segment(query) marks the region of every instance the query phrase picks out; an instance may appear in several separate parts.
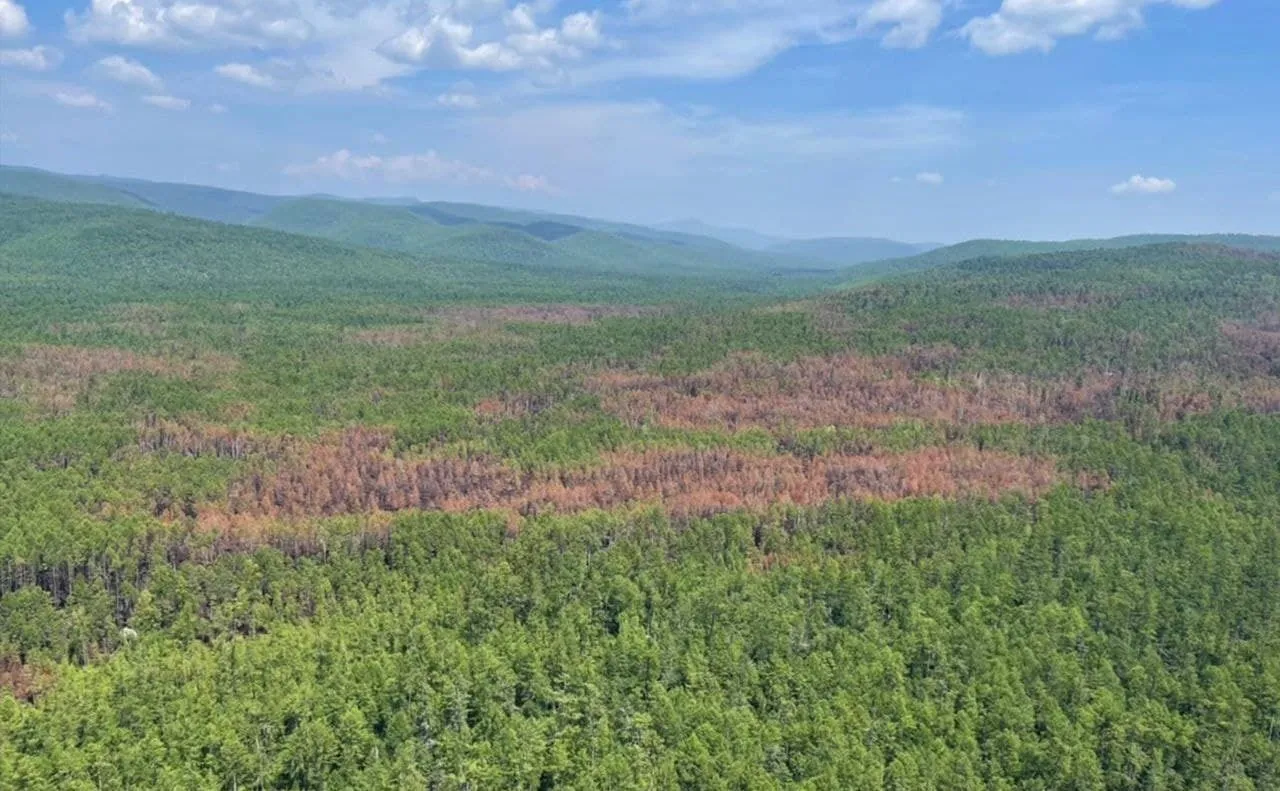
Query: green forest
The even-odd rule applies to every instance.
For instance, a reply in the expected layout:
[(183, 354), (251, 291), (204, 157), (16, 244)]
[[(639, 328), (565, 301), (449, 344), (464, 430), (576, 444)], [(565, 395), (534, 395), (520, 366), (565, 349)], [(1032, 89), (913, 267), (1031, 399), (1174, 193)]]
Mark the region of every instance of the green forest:
[(0, 789), (1107, 789), (1267, 791), (1280, 785), (1280, 245), (1265, 237), (1144, 237), (1043, 247), (983, 241), (850, 268), (774, 259), (675, 234), (449, 205), (289, 204), (140, 183), (72, 182), (11, 170), (0, 198)]

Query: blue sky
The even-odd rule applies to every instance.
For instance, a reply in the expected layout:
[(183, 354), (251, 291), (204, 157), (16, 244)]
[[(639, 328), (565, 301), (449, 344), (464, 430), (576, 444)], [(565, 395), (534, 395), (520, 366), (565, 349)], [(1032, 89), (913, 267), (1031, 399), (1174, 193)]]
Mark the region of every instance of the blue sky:
[(648, 222), (687, 218), (787, 235), (873, 235), (920, 241), (950, 241), (975, 237), (1060, 238), (1142, 232), (1280, 232), (1280, 13), (1274, 0), (631, 0), (595, 4), (572, 0), (0, 0), (0, 161), (66, 171), (192, 182), (269, 192), (398, 195), (521, 206)]

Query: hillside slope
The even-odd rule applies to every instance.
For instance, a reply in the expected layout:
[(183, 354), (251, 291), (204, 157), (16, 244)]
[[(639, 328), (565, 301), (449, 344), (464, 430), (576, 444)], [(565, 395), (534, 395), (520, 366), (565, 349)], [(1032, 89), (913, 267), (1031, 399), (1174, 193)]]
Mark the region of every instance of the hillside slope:
[(23, 288), (39, 291), (43, 300), (76, 295), (101, 301), (126, 299), (138, 293), (184, 295), (210, 291), (250, 299), (296, 300), (377, 298), (396, 302), (495, 301), (659, 301), (689, 299), (712, 290), (732, 294), (784, 292), (821, 285), (817, 278), (802, 282), (766, 273), (690, 270), (679, 274), (621, 270), (547, 251), (541, 260), (531, 261), (525, 251), (492, 250), (495, 232), (545, 248), (551, 245), (526, 234), (481, 226), (454, 232), (435, 250), (409, 253), (355, 246), (271, 229), (215, 223), (153, 212), (100, 205), (49, 202), (0, 194), (0, 276), (8, 282), (10, 303), (18, 301)]
[(50, 201), (110, 205), (134, 208), (155, 208), (152, 204), (138, 196), (129, 193), (119, 188), (70, 178), (36, 169), (5, 166), (0, 166), (0, 193), (19, 195)]
[(592, 223), (576, 226), (567, 221), (582, 218), (540, 219), (541, 215), (457, 204), (386, 205), (310, 198), (285, 201), (254, 221), (254, 225), (327, 238), (342, 242), (409, 253), (524, 266), (554, 267), (569, 270), (630, 273), (643, 275), (732, 273), (753, 274), (792, 272), (801, 277), (834, 273), (834, 267), (741, 249), (711, 241), (690, 244), (658, 235), (643, 235), (615, 230), (597, 230)]
[[(154, 213), (0, 199), (0, 788), (665, 789), (1280, 789), (1280, 367), (1280, 256), (1207, 245), (1169, 245), (977, 259), (812, 298), (743, 305), (705, 288), (687, 306), (475, 304), (462, 284), (501, 271)], [(594, 282), (577, 271), (560, 281), (575, 295)], [(523, 295), (497, 281), (489, 294)]]
[(1112, 250), (1171, 243), (1222, 245), (1240, 249), (1268, 252), (1280, 251), (1280, 236), (1267, 236), (1236, 234), (1181, 235), (1177, 234), (1148, 234), (1099, 239), (1085, 239), (1044, 242), (1005, 240), (973, 240), (938, 248), (908, 257), (869, 262), (853, 269), (854, 280), (874, 279), (887, 276), (922, 271), (949, 264), (981, 258), (1022, 256), (1048, 253), (1096, 250)]

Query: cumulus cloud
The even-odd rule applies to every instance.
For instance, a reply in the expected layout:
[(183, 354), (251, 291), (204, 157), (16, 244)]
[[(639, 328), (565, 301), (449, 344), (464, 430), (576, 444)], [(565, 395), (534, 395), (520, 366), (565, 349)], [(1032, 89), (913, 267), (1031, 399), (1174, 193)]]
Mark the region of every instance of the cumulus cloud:
[(505, 14), (504, 21), (507, 32), (502, 36), (480, 37), (475, 26), (446, 13), (434, 14), (423, 23), (410, 27), (383, 43), (379, 52), (398, 61), (426, 67), (504, 71), (550, 68), (559, 62), (579, 59), (584, 53), (603, 45), (600, 12), (579, 12), (566, 16), (556, 27), (541, 27), (537, 21), (537, 10), (527, 4), (521, 4)]
[(239, 63), (227, 63), (216, 67), (214, 70), (219, 76), (254, 87), (266, 89), (275, 89), (278, 85), (278, 81), (270, 75), (249, 64)]
[(526, 174), (510, 177), (502, 176), (487, 168), (444, 157), (432, 150), (425, 153), (392, 156), (366, 155), (356, 154), (347, 149), (341, 149), (331, 154), (323, 155), (310, 163), (287, 166), (284, 171), (286, 175), (307, 178), (334, 178), (346, 181), (373, 181), (397, 184), (424, 182), (445, 182), (464, 185), (495, 185), (528, 192), (553, 192), (552, 187), (544, 177)]
[(1169, 193), (1175, 191), (1177, 187), (1176, 183), (1170, 179), (1144, 176), (1137, 174), (1124, 181), (1114, 185), (1109, 189), (1115, 195), (1142, 194), (1147, 195)]
[(513, 50), (496, 42), (473, 44), (474, 30), (471, 25), (455, 20), (446, 15), (436, 14), (421, 25), (409, 28), (384, 43), (379, 50), (382, 54), (397, 60), (429, 67), (509, 71), (521, 67), (521, 57)]
[(110, 104), (100, 99), (92, 93), (78, 88), (67, 88), (53, 91), (51, 97), (60, 104), (67, 107), (79, 109), (90, 109), (108, 111), (112, 109)]
[(942, 185), (945, 180), (943, 174), (936, 172), (921, 172), (916, 175), (915, 179), (918, 183), (933, 186)]
[(857, 29), (861, 32), (885, 30), (882, 41), (887, 48), (918, 48), (924, 46), (941, 23), (943, 15), (943, 0), (877, 0), (857, 16)]
[[(627, 0), (625, 4), (633, 20), (652, 26), (659, 51), (681, 51), (690, 66), (690, 73), (682, 76), (736, 76), (753, 70), (782, 52), (805, 43), (840, 43), (856, 36), (880, 36), (884, 47), (913, 48), (925, 45), (941, 23), (948, 0), (867, 0), (857, 3), (828, 0)], [(714, 74), (705, 74), (705, 66), (721, 64)], [(728, 60), (741, 64), (735, 69), (729, 69)]]
[(1219, 0), (1005, 0), (994, 14), (973, 18), (959, 30), (975, 48), (992, 55), (1007, 55), (1033, 50), (1049, 52), (1060, 38), (1093, 33), (1097, 38), (1105, 40), (1120, 38), (1143, 25), (1145, 8), (1155, 5), (1170, 5), (1186, 9), (1203, 9), (1217, 4)]
[(0, 66), (20, 68), (35, 71), (46, 71), (54, 69), (62, 62), (62, 53), (54, 48), (40, 45), (27, 49), (10, 49), (0, 50)]
[(206, 48), (222, 45), (263, 47), (296, 45), (309, 40), (314, 30), (303, 13), (313, 4), (294, 0), (195, 0), (91, 0), (89, 7), (79, 14), (69, 10), (64, 16), (70, 36), (76, 41), (104, 41), (125, 45), (167, 48)]
[(603, 35), (601, 31), (601, 14), (597, 11), (592, 12), (580, 12), (569, 15), (562, 20), (560, 27), (560, 36), (568, 45), (589, 49), (599, 46), (603, 43)]
[(162, 109), (173, 111), (184, 111), (190, 108), (191, 102), (188, 100), (168, 95), (147, 95), (142, 98), (143, 102), (152, 106)]
[(7, 38), (16, 38), (26, 35), (30, 29), (30, 24), (24, 8), (14, 0), (0, 0), (0, 37)]
[(138, 62), (122, 56), (117, 55), (104, 58), (96, 63), (94, 69), (100, 75), (118, 82), (154, 89), (162, 86), (162, 80), (153, 72), (145, 66)]

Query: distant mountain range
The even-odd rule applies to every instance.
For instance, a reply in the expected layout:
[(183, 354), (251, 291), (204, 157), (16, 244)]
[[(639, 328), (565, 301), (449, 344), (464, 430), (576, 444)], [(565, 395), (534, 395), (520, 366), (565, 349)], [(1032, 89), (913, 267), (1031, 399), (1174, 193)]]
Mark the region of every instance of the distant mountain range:
[(354, 246), (451, 259), (571, 271), (649, 276), (707, 275), (740, 276), (760, 275), (857, 281), (922, 270), (975, 258), (1045, 252), (1132, 247), (1154, 243), (1196, 241), (1262, 250), (1280, 250), (1279, 237), (1150, 235), (1051, 242), (976, 240), (948, 246), (873, 238), (786, 239), (739, 228), (722, 228), (691, 219), (652, 227), (577, 216), (450, 202), (424, 202), (411, 198), (350, 200), (327, 196), (274, 196), (202, 186), (100, 176), (69, 176), (36, 169), (0, 166), (0, 192), (66, 203), (86, 203), (147, 210), (236, 225), (248, 225), (319, 238)]
[(722, 227), (713, 225), (694, 219), (686, 219), (661, 224), (655, 227), (663, 230), (711, 238), (745, 249), (763, 251), (793, 240), (788, 238), (763, 234), (749, 229)]
[(748, 229), (720, 227), (691, 219), (659, 225), (661, 229), (713, 238), (746, 249), (847, 266), (873, 261), (913, 256), (943, 246), (935, 243), (909, 243), (879, 238), (859, 237), (831, 237), (796, 239), (761, 234)]

